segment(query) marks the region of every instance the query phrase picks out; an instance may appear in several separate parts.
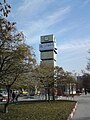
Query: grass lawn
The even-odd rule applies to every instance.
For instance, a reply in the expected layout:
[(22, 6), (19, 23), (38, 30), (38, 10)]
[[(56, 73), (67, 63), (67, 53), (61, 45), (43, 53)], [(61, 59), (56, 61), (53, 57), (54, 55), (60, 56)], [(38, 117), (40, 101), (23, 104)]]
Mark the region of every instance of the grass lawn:
[(49, 103), (47, 102), (36, 102), (28, 103), (30, 102), (26, 103), (10, 104), (9, 107), (9, 111), (10, 112), (6, 113), (1, 112), (2, 108), (3, 110), (3, 105), (0, 105), (0, 120), (67, 120), (67, 119), (73, 108), (75, 104), (75, 102), (65, 101), (57, 101), (53, 102), (53, 101)]

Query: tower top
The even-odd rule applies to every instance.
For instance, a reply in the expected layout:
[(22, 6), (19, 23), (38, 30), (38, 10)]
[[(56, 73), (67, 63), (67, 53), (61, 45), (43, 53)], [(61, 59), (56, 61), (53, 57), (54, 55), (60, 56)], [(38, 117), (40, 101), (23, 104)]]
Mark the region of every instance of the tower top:
[(40, 42), (43, 43), (55, 42), (56, 40), (55, 41), (55, 36), (52, 34), (48, 35), (45, 35), (40, 37)]

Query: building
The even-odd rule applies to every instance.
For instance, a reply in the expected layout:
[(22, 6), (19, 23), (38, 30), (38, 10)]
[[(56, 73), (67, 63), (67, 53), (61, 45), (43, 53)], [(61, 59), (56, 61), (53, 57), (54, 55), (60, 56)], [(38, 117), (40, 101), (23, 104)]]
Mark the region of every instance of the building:
[[(56, 41), (55, 37), (52, 33), (51, 35), (45, 35), (40, 37), (40, 43), (39, 47), (40, 55), (40, 60), (41, 58), (40, 64), (43, 63), (47, 64), (48, 66), (48, 64), (53, 67), (57, 66), (56, 65), (56, 53), (57, 55)], [(54, 100), (54, 91), (53, 87), (51, 89), (53, 98)], [(54, 77), (55, 79), (54, 75), (52, 81), (54, 80), (54, 82), (53, 86), (55, 86), (56, 82), (55, 84), (55, 80)], [(45, 94), (49, 93), (48, 92), (48, 90), (46, 86), (45, 91), (47, 91)], [(49, 97), (49, 96), (48, 94), (48, 98), (45, 99), (48, 99)], [(52, 71), (53, 73), (55, 72), (53, 71)]]
[[(39, 47), (40, 55), (41, 62), (39, 63), (46, 63), (52, 65), (54, 68), (56, 65), (56, 56), (57, 52), (56, 41), (55, 37), (52, 33), (51, 35), (45, 35), (40, 37), (40, 43)], [(56, 90), (56, 93), (54, 94), (57, 94), (59, 90), (60, 95), (61, 94), (75, 94), (76, 93), (75, 89), (75, 85), (70, 83), (70, 84), (65, 85), (67, 84), (62, 84), (58, 85), (57, 79), (55, 75), (53, 76), (54, 80), (54, 90)]]
[(45, 35), (40, 37), (40, 43), (39, 47), (40, 55), (41, 63), (47, 63), (55, 67), (56, 65), (56, 53), (57, 55), (56, 41), (55, 37), (52, 33), (51, 35)]

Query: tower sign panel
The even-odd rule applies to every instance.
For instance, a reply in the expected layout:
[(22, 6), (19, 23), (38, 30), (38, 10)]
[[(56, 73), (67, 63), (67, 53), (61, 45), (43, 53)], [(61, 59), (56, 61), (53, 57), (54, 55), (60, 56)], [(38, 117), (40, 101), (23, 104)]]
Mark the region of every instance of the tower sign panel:
[(55, 36), (54, 38), (53, 34), (49, 35), (42, 36), (40, 37), (41, 43), (54, 42), (55, 42)]
[(39, 48), (40, 51), (45, 50), (53, 50), (54, 48), (54, 43), (43, 43), (45, 44), (41, 44), (40, 43)]

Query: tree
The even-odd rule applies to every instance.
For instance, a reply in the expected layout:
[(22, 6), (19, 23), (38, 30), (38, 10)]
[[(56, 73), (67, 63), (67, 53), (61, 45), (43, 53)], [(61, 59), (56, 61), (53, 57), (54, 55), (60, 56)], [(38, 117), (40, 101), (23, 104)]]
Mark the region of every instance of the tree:
[[(35, 70), (36, 62), (34, 62), (36, 60), (32, 61), (35, 63), (33, 63), (32, 67), (31, 64), (27, 64), (27, 69), (23, 71), (25, 71), (19, 78), (12, 87), (13, 88), (14, 88), (18, 89), (22, 91), (22, 89), (27, 90), (28, 90), (29, 94), (30, 92), (30, 90), (34, 89), (36, 84), (37, 84), (37, 82), (34, 78), (33, 76), (32, 78), (33, 72), (34, 68)], [(18, 81), (18, 82), (17, 83), (17, 81)]]
[(63, 80), (64, 82), (65, 77), (63, 76), (65, 76), (65, 72), (62, 67), (56, 66), (54, 72), (55, 72), (55, 76), (57, 81), (57, 84), (60, 84)]
[(6, 18), (10, 12), (11, 7), (7, 2), (6, 0), (2, 0), (4, 1), (0, 2), (0, 11), (2, 14), (2, 16), (3, 14)]
[(65, 79), (64, 75), (65, 77), (65, 72), (62, 67), (56, 66), (54, 71), (55, 73), (55, 78), (57, 89), (57, 95), (60, 95), (58, 96), (63, 95), (64, 91), (64, 84), (63, 82)]
[(63, 95), (65, 90), (63, 90), (67, 87), (69, 87), (69, 95), (70, 93), (70, 87), (72, 87), (72, 94), (73, 92), (73, 88), (75, 81), (75, 79), (70, 72), (65, 71), (67, 72), (65, 72), (62, 67), (56, 66), (55, 69), (55, 75), (57, 83), (57, 91), (58, 89), (60, 93), (58, 94)]
[(86, 95), (87, 93), (87, 91), (90, 90), (90, 74), (86, 73), (84, 73), (84, 75), (82, 77), (83, 81), (83, 85), (85, 92)]
[(6, 86), (6, 87), (8, 94), (8, 100), (6, 104), (5, 105), (5, 109), (4, 111), (6, 112), (8, 104), (9, 104), (10, 90), (11, 86), (15, 83), (15, 81), (20, 79), (23, 74), (25, 75), (29, 72), (30, 72), (33, 67), (34, 63), (36, 62), (35, 57), (35, 55), (31, 46), (26, 45), (24, 42), (25, 38), (23, 33), (22, 32), (18, 32), (17, 30), (14, 22), (12, 23), (5, 19), (6, 18), (1, 18), (0, 21), (0, 84), (4, 86)]
[(73, 73), (67, 72), (66, 71), (65, 80), (66, 78), (65, 82), (69, 87), (69, 96), (70, 94), (70, 90), (72, 93), (73, 96), (73, 89), (76, 83), (75, 77), (71, 74)]
[[(37, 79), (35, 80), (38, 80), (38, 84), (40, 87), (45, 89), (45, 91), (46, 101), (48, 99), (48, 101), (50, 101), (50, 97), (51, 91), (52, 89), (52, 94), (53, 96), (54, 82), (54, 68), (49, 64), (43, 63), (45, 64), (42, 64), (38, 65), (34, 71), (34, 72), (33, 76)], [(47, 96), (48, 94), (48, 97)], [(54, 98), (53, 99), (54, 101)]]
[[(86, 68), (89, 72), (90, 70), (90, 57), (88, 60), (87, 68)], [(90, 48), (88, 52), (90, 55)]]
[[(35, 57), (35, 55), (31, 46), (26, 45), (24, 42), (25, 38), (23, 33), (22, 32), (18, 32), (15, 25), (15, 22), (11, 23), (11, 22), (4, 18), (4, 16), (7, 17), (10, 11), (11, 7), (7, 2), (6, 0), (3, 0), (2, 4), (0, 1), (0, 11), (1, 15), (0, 20), (0, 85), (2, 85), (6, 87), (8, 94), (8, 100), (6, 104), (5, 103), (5, 107), (4, 111), (7, 112), (7, 107), (9, 103), (10, 91), (10, 89), (14, 83), (18, 80), (25, 80), (25, 79), (27, 75), (33, 68), (34, 63), (36, 62)], [(23, 75), (23, 79), (21, 78)]]
[(81, 93), (83, 89), (83, 77), (81, 76), (77, 76), (77, 80), (76, 87), (77, 93)]
[[(86, 95), (87, 93), (87, 91), (90, 90), (90, 73), (89, 74), (90, 71), (90, 59), (88, 59), (88, 61), (87, 65), (86, 70), (89, 71), (87, 74), (85, 71), (82, 71), (83, 75), (82, 77), (83, 81), (83, 85), (85, 92)], [(90, 55), (90, 48), (88, 52)]]

